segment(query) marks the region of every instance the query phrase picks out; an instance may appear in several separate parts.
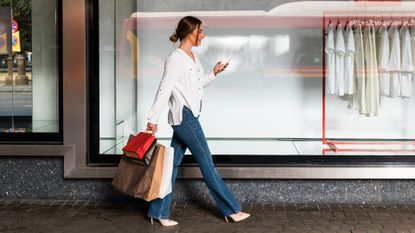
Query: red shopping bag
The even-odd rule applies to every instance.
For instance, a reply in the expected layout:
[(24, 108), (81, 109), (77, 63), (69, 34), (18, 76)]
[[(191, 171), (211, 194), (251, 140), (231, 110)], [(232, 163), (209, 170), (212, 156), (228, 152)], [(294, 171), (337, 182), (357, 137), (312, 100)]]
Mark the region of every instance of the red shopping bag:
[(142, 132), (139, 133), (139, 134), (130, 139), (126, 145), (122, 148), (123, 152), (129, 157), (133, 157), (135, 158), (142, 159), (147, 151), (149, 150), (156, 141), (156, 139), (152, 133)]

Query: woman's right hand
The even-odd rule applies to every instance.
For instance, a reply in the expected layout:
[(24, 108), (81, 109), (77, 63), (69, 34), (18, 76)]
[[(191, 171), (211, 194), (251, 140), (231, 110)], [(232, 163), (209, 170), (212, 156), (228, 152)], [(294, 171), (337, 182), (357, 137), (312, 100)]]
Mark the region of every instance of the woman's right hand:
[(226, 62), (228, 63), (223, 63), (219, 61), (214, 67), (213, 70), (215, 76), (220, 73), (224, 71), (228, 65), (230, 63)]
[(147, 125), (147, 129), (148, 131), (152, 131), (154, 134), (158, 131), (158, 127), (157, 124), (155, 124), (148, 122)]

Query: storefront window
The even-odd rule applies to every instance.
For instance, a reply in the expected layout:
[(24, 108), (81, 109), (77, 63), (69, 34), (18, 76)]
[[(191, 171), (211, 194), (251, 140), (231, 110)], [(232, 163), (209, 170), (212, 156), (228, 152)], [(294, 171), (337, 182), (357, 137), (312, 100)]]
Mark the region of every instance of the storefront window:
[[(204, 3), (176, 0), (163, 5), (158, 1), (99, 1), (99, 155), (119, 154), (129, 135), (145, 129), (147, 116), (163, 72), (164, 60), (175, 47), (168, 39), (180, 18), (186, 15), (199, 16), (204, 23), (206, 36), (201, 47), (195, 49), (208, 73), (217, 61), (230, 61), (229, 69), (205, 90), (201, 120), (213, 154), (220, 155), (324, 155), (331, 147), (322, 143), (322, 139), (363, 140), (410, 141), (415, 138), (415, 98), (383, 98), (377, 116), (366, 116), (351, 108), (347, 96), (324, 95), (324, 43), (325, 39), (323, 14), (312, 14), (287, 7), (277, 1), (263, 1), (259, 2), (211, 1)], [(167, 105), (159, 123), (158, 139), (168, 143), (172, 135), (172, 129), (167, 123)], [(380, 154), (397, 155), (396, 149), (415, 149), (412, 145), (396, 143), (390, 146), (384, 144), (380, 146), (383, 150)], [(378, 152), (357, 149), (353, 154), (368, 155)], [(366, 145), (367, 150), (380, 148)], [(290, 9), (298, 12), (290, 14)]]
[(6, 42), (11, 43), (12, 51), (5, 49), (0, 51), (0, 126), (2, 140), (6, 141), (18, 139), (32, 140), (24, 137), (31, 134), (32, 139), (41, 140), (57, 139), (56, 135), (61, 133), (60, 127), (59, 80), (59, 68), (58, 15), (58, 4), (56, 0), (0, 0), (1, 19), (4, 24), (11, 24), (12, 39)]

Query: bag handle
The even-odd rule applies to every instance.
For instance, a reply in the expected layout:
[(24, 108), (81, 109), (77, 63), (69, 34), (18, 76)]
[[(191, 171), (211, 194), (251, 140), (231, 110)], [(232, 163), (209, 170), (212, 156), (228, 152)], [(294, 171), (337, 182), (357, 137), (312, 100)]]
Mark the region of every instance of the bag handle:
[(151, 134), (154, 136), (156, 134), (151, 130), (147, 130), (147, 128), (144, 132)]

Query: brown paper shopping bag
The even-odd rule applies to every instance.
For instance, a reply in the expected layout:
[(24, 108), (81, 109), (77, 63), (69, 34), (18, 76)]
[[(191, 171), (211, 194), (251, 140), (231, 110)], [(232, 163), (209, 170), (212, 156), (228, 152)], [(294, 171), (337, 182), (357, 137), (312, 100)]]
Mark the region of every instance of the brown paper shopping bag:
[(114, 188), (128, 195), (148, 201), (154, 200), (159, 197), (160, 190), (163, 172), (164, 154), (165, 147), (158, 144), (155, 149), (148, 165), (144, 161), (123, 156), (118, 166), (113, 179), (112, 184)]

